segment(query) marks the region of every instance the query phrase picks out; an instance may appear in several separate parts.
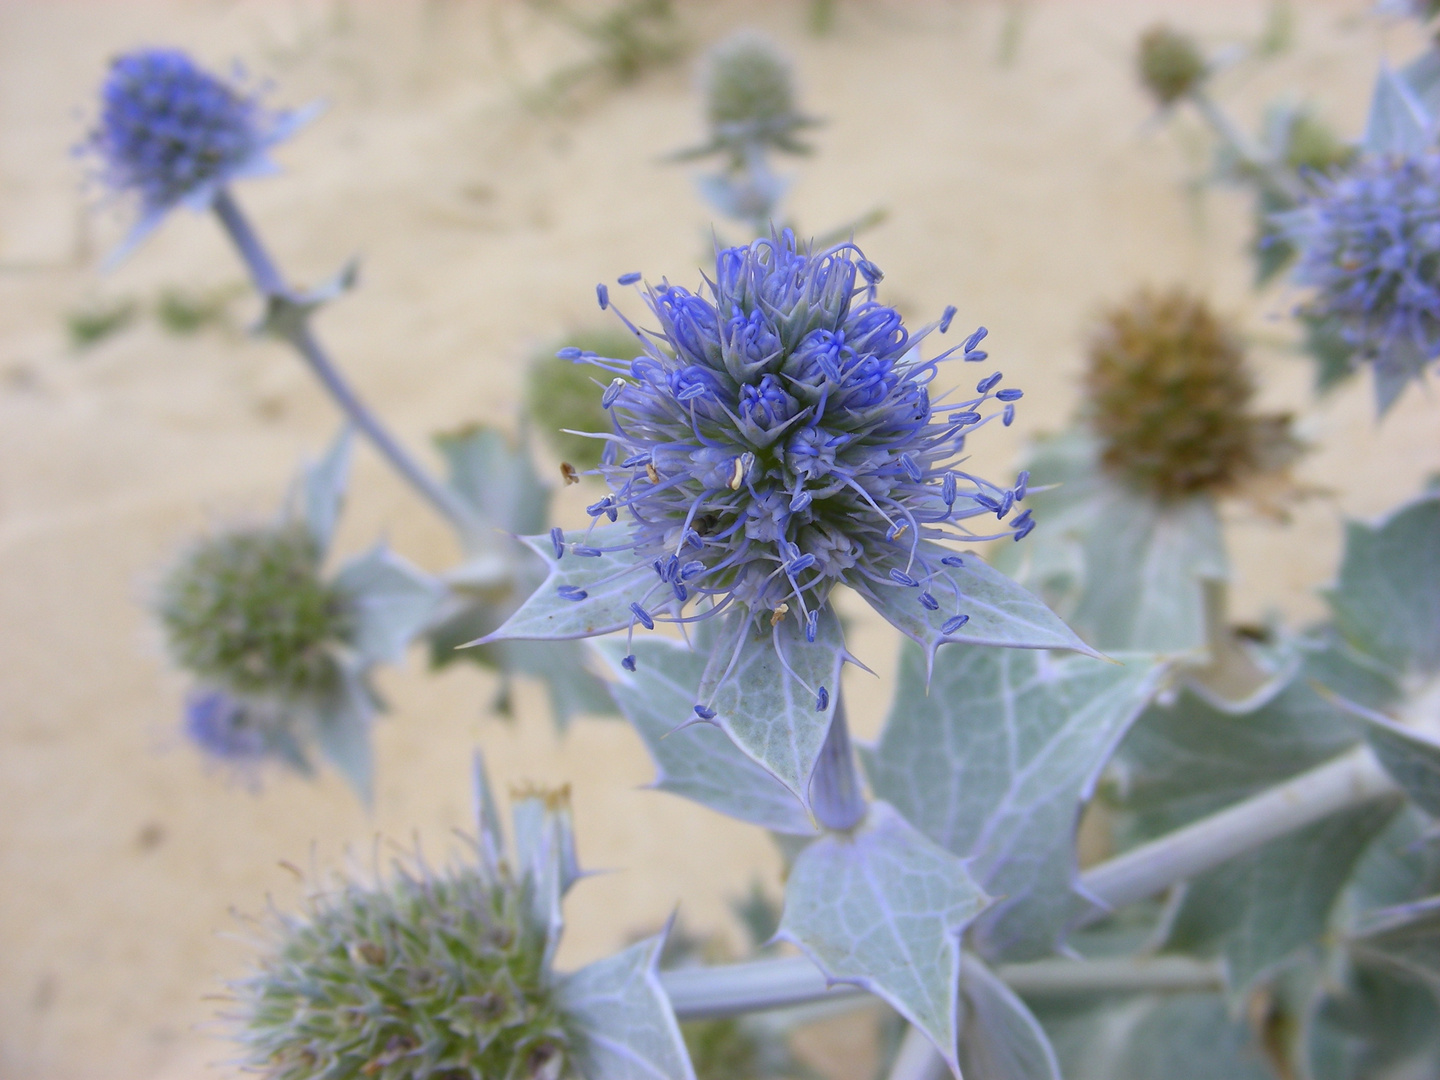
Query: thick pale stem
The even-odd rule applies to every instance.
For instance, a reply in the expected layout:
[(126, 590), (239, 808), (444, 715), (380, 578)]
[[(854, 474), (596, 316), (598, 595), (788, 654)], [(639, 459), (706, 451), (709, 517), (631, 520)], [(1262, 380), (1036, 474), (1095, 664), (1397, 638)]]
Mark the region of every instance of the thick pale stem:
[(1388, 777), (1367, 746), (1361, 746), (1334, 760), (1268, 790), (1089, 869), (1080, 876), (1081, 887), (1108, 907), (1117, 908), (1153, 895), (1242, 854), (1342, 810), (1382, 798), (1401, 796), (1400, 788)]
[(849, 735), (843, 697), (837, 686), (835, 711), (812, 778), (810, 788), (811, 807), (817, 821), (827, 829), (844, 832), (854, 828), (865, 816), (866, 808)]
[[(1284, 783), (1094, 867), (1081, 875), (1081, 887), (1107, 907), (1117, 908), (1148, 897), (1334, 813), (1380, 799), (1400, 798), (1402, 793), (1367, 748), (1362, 746)], [(824, 975), (806, 958), (798, 957), (666, 972), (661, 979), (681, 1020), (717, 1017), (796, 1005), (839, 996), (861, 996), (860, 990), (847, 986), (828, 987)], [(1192, 962), (1048, 960), (1030, 964), (1000, 965), (995, 973), (1021, 994), (1097, 991), (1149, 991), (1217, 988), (1219, 975), (1211, 966)]]
[(1306, 196), (1297, 179), (1272, 162), (1266, 160), (1250, 143), (1247, 137), (1236, 128), (1228, 116), (1204, 91), (1198, 89), (1191, 92), (1189, 99), (1217, 136), (1246, 167), (1260, 177), (1263, 183), (1295, 204), (1303, 201)]
[(906, 1029), (895, 1060), (888, 1075), (888, 1080), (943, 1080), (950, 1075), (949, 1067), (926, 1035), (917, 1028), (911, 1026)]
[(303, 311), (304, 298), (296, 295), (285, 283), (283, 277), (229, 191), (223, 188), (213, 203), (214, 210), (249, 271), (254, 286), (269, 305), (291, 304), (301, 315), (286, 324), (285, 335), (341, 409), (409, 485), (462, 532), (475, 528), (474, 517), (463, 503), (409, 455), (353, 390), (314, 336)]

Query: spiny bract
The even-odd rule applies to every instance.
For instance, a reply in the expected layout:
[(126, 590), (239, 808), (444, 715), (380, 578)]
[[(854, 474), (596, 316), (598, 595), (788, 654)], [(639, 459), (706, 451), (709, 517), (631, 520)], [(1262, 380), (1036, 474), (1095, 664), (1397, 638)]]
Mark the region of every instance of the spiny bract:
[[(985, 360), (982, 328), (936, 358), (922, 359), (920, 345), (932, 330), (947, 331), (955, 310), (911, 336), (897, 311), (873, 300), (881, 273), (852, 243), (812, 252), (787, 232), (717, 253), (715, 276), (701, 295), (663, 281), (641, 291), (660, 329), (646, 332), (631, 326), (645, 353), (629, 361), (573, 351), (567, 355), (613, 374), (602, 400), (612, 420), (600, 472), (612, 493), (588, 508), (594, 526), (625, 513), (632, 526), (604, 551), (633, 551), (634, 562), (617, 573), (636, 576), (631, 623), (652, 628), (659, 609), (684, 622), (705, 619), (734, 605), (773, 626), (788, 615), (800, 621), (812, 642), (820, 611), (836, 583), (913, 587), (914, 602), (932, 612), (954, 607), (945, 634), (967, 621), (954, 586), (929, 588), (942, 575), (920, 540), (1021, 538), (1034, 526), (1027, 511), (1010, 515), (1025, 493), (1025, 477), (1007, 489), (955, 468), (969, 435), (994, 418), (1010, 424), (1020, 389), (999, 389), (1000, 372), (989, 374), (959, 401), (932, 400), (929, 387), (943, 359)], [(587, 542), (567, 545), (573, 557), (602, 555)], [(1000, 522), (973, 532), (965, 523), (983, 516)], [(585, 591), (561, 585), (561, 598), (582, 601)], [(551, 533), (559, 557), (568, 549), (558, 528)], [(710, 601), (698, 614), (682, 615), (687, 603)], [(626, 274), (619, 283), (634, 285), (641, 275)], [(1000, 411), (980, 411), (998, 400)]]
[(1255, 416), (1248, 409), (1254, 393), (1238, 335), (1211, 312), (1205, 303), (1179, 289), (1162, 295), (1142, 291), (1106, 315), (1092, 337), (1086, 383), (1088, 420), (1102, 443), (1102, 463), (1131, 486), (1164, 500), (1205, 492), (1223, 493), (1262, 467), (1269, 456), (1267, 444), (1278, 437), (1288, 438), (1288, 423), (1284, 418)]
[(114, 58), (102, 90), (102, 113), (88, 144), (102, 159), (102, 178), (114, 189), (137, 194), (146, 214), (163, 211), (195, 195), (211, 194), (231, 177), (251, 170), (269, 146), (283, 136), (286, 117), (265, 111), (255, 97), (246, 95), (198, 67), (185, 53), (174, 49), (143, 49)]
[(1303, 311), (1313, 318), (1331, 320), (1359, 357), (1374, 363), (1378, 399), (1382, 412), (1440, 353), (1440, 152), (1416, 156), (1367, 156), (1348, 172), (1331, 177), (1315, 176), (1316, 195), (1301, 209), (1276, 218), (1286, 235), (1301, 250), (1294, 280), (1316, 290)]
[(1198, 46), (1190, 36), (1159, 24), (1145, 32), (1140, 39), (1137, 60), (1138, 72), (1142, 83), (1161, 106), (1169, 106), (1184, 97), (1199, 86), (1207, 71), (1206, 61)]
[(340, 677), (334, 651), (346, 644), (353, 631), (352, 603), (344, 593), (321, 578), (321, 549), (311, 533), (299, 523), (230, 531), (200, 542), (171, 570), (161, 585), (158, 609), (175, 662), (203, 678), (235, 693), (286, 697), (323, 693)]
[(349, 881), (313, 896), (307, 917), (280, 919), (276, 942), (256, 973), (235, 988), (248, 1064), (273, 1080), (309, 1080), (316, 1077), (362, 1080), (555, 1080), (565, 1074), (567, 1038), (546, 967), (546, 930), (530, 925), (522, 889), (503, 873), (494, 879), (472, 867), (433, 874), (422, 869), (370, 888)]

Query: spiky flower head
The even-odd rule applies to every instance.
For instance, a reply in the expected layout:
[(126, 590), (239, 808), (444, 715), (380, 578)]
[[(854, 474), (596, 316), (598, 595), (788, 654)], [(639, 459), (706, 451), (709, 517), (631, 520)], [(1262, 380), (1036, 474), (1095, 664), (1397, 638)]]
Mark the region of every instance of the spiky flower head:
[(1275, 459), (1274, 442), (1290, 441), (1287, 418), (1256, 415), (1249, 409), (1254, 392), (1238, 334), (1198, 299), (1179, 289), (1163, 294), (1142, 291), (1106, 314), (1091, 337), (1086, 385), (1088, 421), (1101, 441), (1103, 465), (1128, 485), (1162, 500), (1229, 491)]
[(417, 867), (372, 887), (348, 881), (312, 896), (305, 917), (283, 919), (272, 950), (256, 974), (236, 988), (248, 1064), (275, 1080), (307, 1080), (320, 1076), (407, 1080), (444, 1077), (448, 1080), (556, 1080), (564, 1074), (567, 1039), (545, 967), (545, 928), (530, 925), (519, 885), (507, 875), (493, 880), (474, 867), (435, 873)]
[(1172, 105), (1198, 87), (1206, 75), (1207, 65), (1202, 52), (1192, 37), (1164, 25), (1156, 25), (1145, 32), (1140, 38), (1137, 57), (1138, 74), (1142, 83), (1162, 107)]
[(254, 694), (287, 697), (323, 694), (333, 688), (339, 676), (336, 653), (348, 643), (356, 624), (351, 598), (321, 576), (321, 550), (312, 532), (297, 522), (227, 531), (199, 542), (177, 562), (162, 582), (157, 607), (174, 661), (207, 682), (240, 695)]
[[(813, 641), (816, 621), (834, 586), (845, 582), (870, 597), (873, 586), (910, 585), (914, 604), (931, 612), (960, 603), (952, 589), (929, 588), (939, 569), (925, 540), (1020, 538), (1033, 528), (1028, 511), (1012, 515), (1025, 486), (1000, 487), (956, 467), (969, 436), (992, 419), (1010, 423), (1021, 390), (999, 387), (1001, 373), (987, 375), (957, 401), (931, 397), (930, 386), (944, 360), (984, 361), (983, 328), (934, 358), (922, 358), (921, 344), (933, 330), (947, 331), (955, 310), (912, 336), (897, 311), (874, 300), (880, 272), (852, 243), (814, 252), (786, 232), (717, 253), (715, 275), (700, 293), (663, 282), (640, 289), (659, 329), (643, 332), (631, 325), (642, 354), (629, 361), (573, 351), (570, 358), (599, 367), (614, 378), (602, 398), (612, 423), (600, 472), (612, 493), (588, 508), (595, 525), (624, 516), (631, 522), (618, 549), (629, 557), (620, 575), (634, 575), (631, 625), (652, 627), (659, 609), (690, 622), (733, 607), (772, 624), (788, 616), (801, 621)], [(583, 542), (570, 549), (580, 557), (603, 552)], [(703, 601), (699, 614), (681, 615), (687, 606)], [(957, 607), (950, 622), (963, 626), (966, 617)]]
[(512, 795), (513, 857), (507, 852), (480, 756), (474, 773), (478, 830), (471, 857), (437, 872), (417, 857), (371, 883), (344, 878), (310, 896), (304, 914), (273, 919), (271, 940), (251, 975), (233, 987), (236, 1008), (231, 1017), (248, 1066), (274, 1080), (558, 1080), (562, 1077), (595, 1080), (644, 1074), (694, 1080), (675, 1017), (659, 981), (657, 962), (665, 933), (566, 975), (551, 967), (563, 928), (561, 900), (581, 875), (576, 859), (568, 790), (528, 789)]
[(83, 148), (100, 158), (100, 178), (115, 191), (136, 197), (142, 211), (137, 233), (148, 231), (166, 212), (181, 204), (204, 210), (223, 186), (235, 179), (274, 170), (266, 151), (287, 137), (308, 118), (312, 111), (278, 112), (266, 109), (256, 95), (200, 69), (182, 50), (149, 47), (115, 57), (101, 91), (101, 113)]
[[(600, 403), (600, 388), (596, 385), (594, 372), (559, 356), (551, 349), (531, 359), (527, 375), (526, 408), (532, 421), (561, 459), (581, 470), (593, 469), (598, 463), (603, 446), (598, 440), (571, 432), (591, 432), (607, 426), (606, 414)], [(603, 355), (621, 354), (630, 348), (630, 337), (623, 330), (607, 329), (571, 335), (562, 347)]]
[(1294, 280), (1315, 290), (1303, 310), (1308, 317), (1335, 325), (1358, 359), (1373, 363), (1380, 411), (1389, 407), (1411, 379), (1418, 379), (1440, 352), (1440, 153), (1431, 152), (1413, 156), (1366, 155), (1350, 170), (1332, 177), (1316, 176), (1314, 196), (1298, 210), (1277, 217), (1277, 222), (1300, 253)]

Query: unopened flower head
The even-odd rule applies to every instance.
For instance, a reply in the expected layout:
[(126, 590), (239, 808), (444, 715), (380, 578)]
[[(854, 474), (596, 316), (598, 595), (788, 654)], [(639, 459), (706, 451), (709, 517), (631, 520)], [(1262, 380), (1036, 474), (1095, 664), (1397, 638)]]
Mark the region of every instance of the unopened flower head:
[(1414, 156), (1366, 156), (1352, 170), (1333, 177), (1315, 177), (1316, 195), (1302, 208), (1276, 220), (1300, 252), (1294, 280), (1316, 290), (1305, 308), (1308, 315), (1333, 322), (1360, 357), (1374, 362), (1382, 410), (1390, 404), (1409, 380), (1418, 377), (1440, 353), (1440, 152)]
[(1206, 61), (1198, 46), (1190, 36), (1163, 25), (1157, 25), (1144, 33), (1140, 38), (1137, 61), (1139, 77), (1146, 88), (1162, 106), (1169, 106), (1184, 97), (1199, 86), (1207, 71)]
[(138, 196), (144, 216), (157, 215), (183, 202), (207, 202), (228, 180), (267, 168), (264, 152), (292, 130), (298, 115), (267, 111), (256, 98), (201, 69), (184, 52), (173, 49), (143, 49), (114, 58), (102, 90), (102, 113), (86, 145), (101, 158), (101, 176), (111, 188)]
[(706, 58), (705, 93), (707, 116), (715, 143), (735, 150), (749, 144), (761, 144), (794, 153), (807, 150), (793, 140), (796, 130), (813, 122), (797, 112), (791, 62), (772, 41), (757, 33), (741, 31), (714, 47)]
[(1267, 444), (1277, 437), (1289, 438), (1286, 419), (1253, 415), (1249, 407), (1254, 393), (1237, 332), (1216, 316), (1203, 301), (1177, 290), (1162, 295), (1142, 291), (1106, 315), (1092, 336), (1086, 384), (1088, 420), (1102, 443), (1102, 463), (1129, 485), (1162, 500), (1230, 490), (1272, 457)]
[(256, 973), (235, 988), (239, 1034), (248, 1064), (275, 1080), (305, 1080), (322, 1076), (406, 1080), (418, 1077), (452, 1077), (456, 1080), (556, 1080), (565, 1074), (567, 1038), (546, 967), (546, 928), (530, 925), (522, 888), (509, 878), (466, 867), (437, 873), (418, 866), (372, 887), (348, 881), (312, 896), (306, 916), (280, 919), (272, 946)]
[(227, 532), (200, 542), (170, 571), (161, 586), (158, 609), (175, 661), (202, 679), (237, 694), (269, 695), (283, 698), (317, 694), (330, 690), (339, 676), (335, 652), (346, 644), (353, 630), (353, 608), (347, 595), (320, 577), (321, 552), (312, 534), (298, 523)]
[[(1032, 527), (1028, 511), (1011, 515), (1025, 488), (1002, 488), (956, 467), (969, 435), (991, 420), (1011, 421), (1020, 390), (1000, 387), (1000, 372), (979, 379), (972, 394), (931, 396), (930, 385), (944, 359), (984, 360), (982, 327), (957, 346), (927, 360), (920, 355), (923, 341), (934, 329), (947, 330), (954, 313), (911, 336), (897, 311), (874, 300), (880, 271), (851, 243), (816, 252), (801, 246), (789, 231), (718, 252), (714, 277), (700, 294), (664, 281), (641, 290), (659, 329), (634, 332), (642, 354), (629, 360), (570, 354), (614, 376), (603, 397), (612, 425), (601, 472), (612, 493), (589, 508), (595, 525), (625, 516), (632, 524), (618, 550), (633, 551), (636, 588), (632, 622), (651, 628), (660, 609), (679, 619), (690, 602), (708, 601), (694, 620), (737, 605), (758, 620), (794, 617), (811, 630), (834, 585), (913, 585), (917, 603), (936, 611), (940, 602), (922, 585), (937, 575), (919, 541), (1021, 537)], [(599, 549), (577, 544), (575, 554), (600, 554)]]

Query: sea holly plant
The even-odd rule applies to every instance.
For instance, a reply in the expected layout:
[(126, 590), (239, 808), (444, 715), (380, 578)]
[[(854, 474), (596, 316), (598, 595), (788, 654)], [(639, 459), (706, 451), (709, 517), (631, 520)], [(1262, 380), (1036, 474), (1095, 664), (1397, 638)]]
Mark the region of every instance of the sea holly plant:
[(315, 749), (340, 770), (365, 801), (370, 799), (373, 769), (368, 732), (381, 704), (369, 681), (374, 666), (399, 660), (409, 642), (431, 619), (444, 591), (442, 585), (381, 544), (343, 563), (331, 576), (323, 569), (340, 513), (352, 440), (347, 428), (321, 460), (302, 471), (281, 514), (265, 525), (224, 529), (193, 544), (164, 575), (154, 601), (172, 659), (199, 681), (186, 707), (186, 732), (202, 751), (221, 762), (244, 769), (273, 758), (308, 773)]
[[(709, 661), (691, 702), (691, 720), (715, 725), (808, 808), (811, 780), (838, 703), (840, 667), (848, 657), (831, 593), (846, 584), (931, 656), (947, 640), (1027, 648), (1086, 648), (1042, 603), (975, 557), (946, 546), (954, 541), (1023, 537), (1032, 527), (1024, 479), (1000, 486), (958, 468), (967, 440), (990, 421), (1010, 422), (1020, 390), (1002, 387), (999, 371), (983, 375), (972, 392), (930, 394), (930, 384), (946, 360), (983, 364), (983, 329), (927, 360), (921, 353), (930, 334), (948, 331), (954, 312), (911, 336), (897, 312), (873, 299), (880, 272), (850, 243), (817, 252), (785, 232), (717, 253), (715, 275), (701, 294), (664, 282), (638, 290), (659, 328), (645, 332), (629, 321), (638, 355), (629, 360), (574, 352), (570, 358), (613, 376), (602, 397), (612, 422), (598, 473), (610, 491), (589, 507), (590, 527), (528, 540), (552, 565), (547, 581), (498, 631), (478, 642), (575, 639), (671, 623), (686, 629), (706, 625)], [(601, 284), (598, 299), (609, 307), (608, 287)]]
[(471, 860), (442, 869), (430, 869), (419, 857), (370, 883), (343, 879), (312, 894), (303, 915), (274, 915), (266, 948), (251, 975), (234, 985), (231, 1021), (246, 1066), (281, 1080), (302, 1080), (317, 1076), (401, 1078), (446, 1076), (458, 1080), (634, 1080), (645, 1077), (694, 1080), (694, 1072), (656, 968), (664, 933), (569, 974), (554, 971), (553, 961), (563, 927), (562, 900), (581, 875), (577, 862), (567, 791), (527, 790), (515, 796), (512, 811), (515, 855), (508, 855), (483, 765), (478, 756), (474, 773), (478, 831)]
[[(413, 621), (405, 638), (388, 643), (396, 654), (425, 631), (437, 663), (453, 659), (453, 646), (497, 626), (539, 577), (533, 557), (510, 536), (537, 527), (549, 495), (522, 451), (511, 450), (497, 433), (476, 429), (438, 440), (451, 474), (444, 482), (414, 458), (359, 396), (321, 344), (309, 322), (314, 310), (354, 287), (357, 270), (352, 263), (322, 287), (303, 291), (288, 285), (230, 190), (233, 181), (275, 171), (266, 153), (316, 110), (273, 111), (240, 85), (215, 77), (176, 49), (143, 49), (116, 58), (101, 90), (101, 116), (80, 150), (98, 161), (97, 174), (115, 195), (136, 202), (139, 222), (111, 261), (129, 253), (174, 209), (213, 210), (244, 263), (266, 306), (257, 330), (289, 342), (350, 421), (418, 495), (456, 529), (468, 561), (443, 577), (449, 596), (426, 609), (432, 618)], [(305, 757), (298, 745), (277, 733), (286, 725), (269, 705), (206, 692), (188, 706), (187, 727), (203, 744), (232, 758), (283, 755), (298, 765)], [(502, 677), (500, 703), (507, 703), (510, 672), (538, 675), (548, 681), (555, 719), (563, 727), (578, 713), (611, 711), (601, 686), (570, 656), (533, 647), (517, 646), (469, 654), (473, 660), (499, 667)], [(369, 723), (336, 720), (318, 728), (337, 741), (326, 753), (350, 761), (345, 767), (359, 789), (369, 790), (369, 749), (357, 742)], [(348, 709), (355, 714), (373, 709), (356, 689)]]
[(1218, 510), (1221, 498), (1246, 496), (1263, 507), (1283, 509), (1288, 467), (1300, 451), (1287, 415), (1258, 413), (1251, 405), (1255, 390), (1239, 332), (1200, 299), (1179, 289), (1164, 293), (1141, 291), (1104, 314), (1091, 336), (1080, 421), (1069, 431), (1036, 441), (1027, 459), (1039, 529), (1027, 545), (1001, 553), (1000, 564), (1037, 589), (1096, 648), (1176, 653), (1211, 649), (1213, 661), (1229, 649), (1222, 636), (1224, 583), (1229, 574)]

